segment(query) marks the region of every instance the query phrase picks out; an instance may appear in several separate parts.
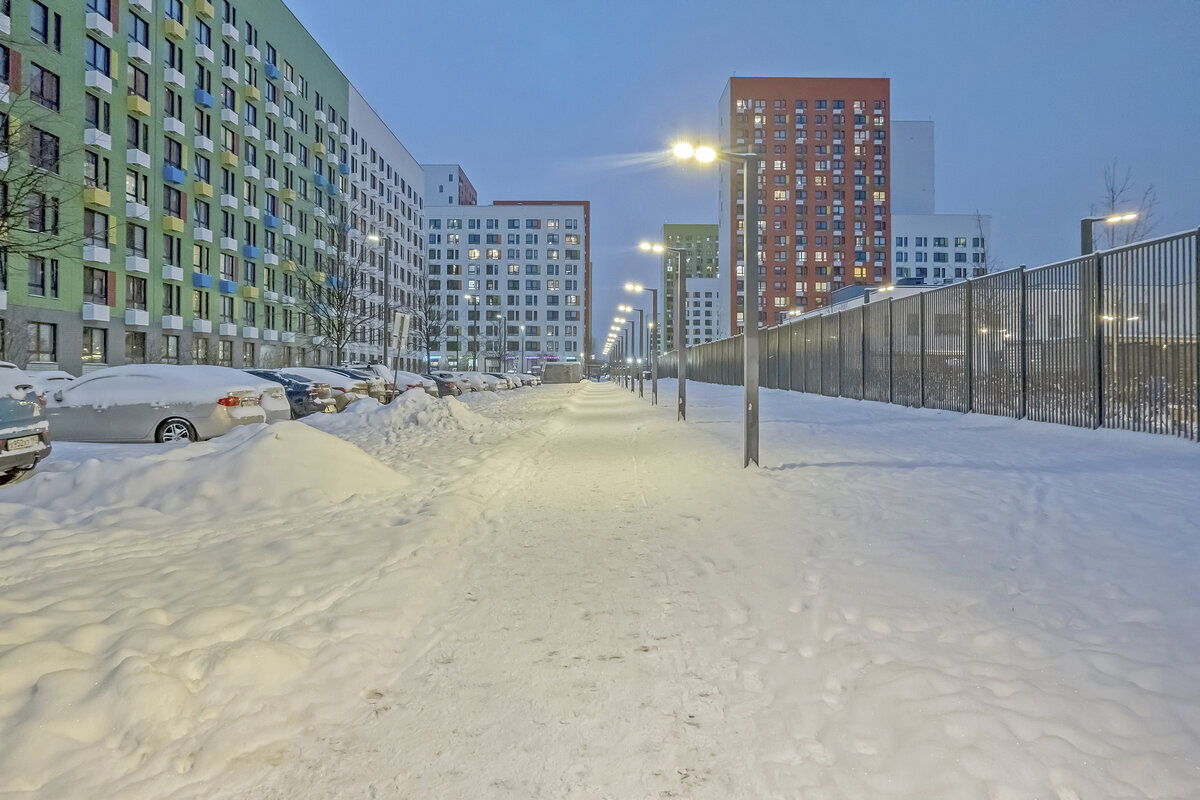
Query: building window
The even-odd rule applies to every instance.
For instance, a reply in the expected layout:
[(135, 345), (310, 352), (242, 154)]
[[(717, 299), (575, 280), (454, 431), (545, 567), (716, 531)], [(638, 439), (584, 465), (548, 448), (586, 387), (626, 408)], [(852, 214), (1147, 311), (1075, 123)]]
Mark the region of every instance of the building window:
[(60, 107), (60, 83), (59, 76), (35, 63), (31, 64), (30, 84), (31, 100), (51, 110), (58, 111)]
[(146, 336), (145, 332), (138, 332), (130, 331), (125, 333), (125, 360), (129, 363), (146, 363)]
[(180, 337), (177, 335), (164, 335), (162, 338), (162, 353), (161, 362), (168, 364), (179, 364), (179, 343)]
[(29, 343), (29, 362), (57, 362), (56, 353), (57, 338), (56, 333), (56, 325), (47, 323), (31, 322), (27, 324), (27, 336)]
[(59, 137), (30, 125), (29, 153), (31, 164), (57, 174), (59, 170)]
[(83, 270), (83, 280), (84, 302), (104, 305), (108, 305), (108, 287), (109, 273), (101, 269), (85, 266)]
[(126, 307), (138, 310), (147, 310), (146, 291), (147, 283), (146, 279), (130, 275), (126, 279)]
[(228, 367), (232, 367), (232, 341), (226, 340), (220, 340), (218, 344), (218, 365)]
[(85, 364), (106, 363), (106, 329), (101, 328), (83, 327), (82, 360)]
[(30, 296), (58, 298), (58, 279), (59, 265), (58, 260), (54, 259), (49, 260), (39, 257), (31, 256), (28, 260), (28, 292)]

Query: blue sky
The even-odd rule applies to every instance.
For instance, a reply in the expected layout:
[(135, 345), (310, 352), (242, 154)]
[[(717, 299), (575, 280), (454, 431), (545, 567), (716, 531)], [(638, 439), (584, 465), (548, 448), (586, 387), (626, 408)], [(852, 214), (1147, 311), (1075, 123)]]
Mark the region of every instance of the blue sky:
[[(716, 222), (716, 174), (706, 169), (640, 165), (636, 156), (665, 148), (678, 137), (711, 138), (716, 135), (717, 101), (730, 75), (890, 77), (893, 119), (932, 119), (936, 124), (937, 211), (991, 213), (993, 254), (1006, 266), (1045, 264), (1077, 253), (1079, 219), (1102, 194), (1102, 168), (1114, 159), (1132, 168), (1139, 184), (1154, 184), (1160, 199), (1157, 234), (1200, 226), (1200, 1), (1146, 0), (1139, 2), (907, 2), (901, 3), (673, 0), (586, 2), (412, 0), (285, 0), (421, 163), (461, 162), (485, 203), (497, 199), (591, 199), (597, 328), (625, 298), (618, 286), (629, 278), (654, 280), (657, 264), (635, 250), (638, 239), (656, 237), (663, 222)], [(745, 30), (762, 31), (751, 48), (738, 35)]]

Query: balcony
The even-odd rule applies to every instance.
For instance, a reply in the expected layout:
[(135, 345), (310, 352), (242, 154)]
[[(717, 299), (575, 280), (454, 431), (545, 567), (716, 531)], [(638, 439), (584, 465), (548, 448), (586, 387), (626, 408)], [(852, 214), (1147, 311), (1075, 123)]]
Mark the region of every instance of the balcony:
[(135, 41), (129, 41), (127, 49), (128, 58), (132, 61), (136, 61), (145, 64), (150, 64), (152, 60), (152, 55), (149, 49), (145, 46)]
[[(249, 326), (243, 326), (241, 332), (242, 339), (257, 339), (259, 336), (259, 330), (257, 327)], [(245, 288), (253, 288), (251, 287), (242, 287)]]
[(239, 250), (239, 245), (236, 239), (229, 237), (221, 237), (219, 241), (219, 245), (222, 250), (236, 252)]
[(222, 165), (228, 167), (236, 167), (239, 163), (239, 158), (237, 153), (226, 150), (223, 150), (220, 155), (219, 159)]
[(107, 208), (111, 206), (111, 197), (109, 191), (96, 187), (88, 187), (83, 190), (83, 200), (85, 204)]
[(295, 261), (289, 258), (290, 259), (284, 259), (280, 262), (280, 266), (284, 271), (289, 272), (296, 272), (296, 265)]
[(88, 69), (85, 73), (85, 86), (88, 88), (93, 88), (107, 94), (112, 94), (112, 80), (109, 76), (94, 69)]
[(0, 152), (0, 173), (7, 173), (9, 166), (9, 154), (6, 152)]
[(132, 219), (139, 219), (145, 221), (150, 221), (150, 213), (149, 206), (147, 205), (127, 200), (126, 207), (126, 217)]
[(126, 153), (127, 164), (131, 166), (139, 166), (148, 169), (150, 165), (150, 159), (149, 154), (141, 150), (135, 149), (128, 149)]
[(182, 88), (186, 86), (186, 80), (184, 75), (180, 71), (167, 66), (164, 70), (164, 79), (165, 83), (174, 85)]
[(280, 114), (280, 109), (277, 104), (268, 100), (264, 105), (264, 110), (266, 114), (278, 117)]
[(229, 337), (236, 337), (238, 334), (238, 326), (234, 323), (220, 323), (218, 332), (220, 336)]
[(219, 201), (221, 206), (226, 208), (237, 209), (240, 205), (240, 201), (235, 195), (227, 194), (222, 194)]
[(280, 152), (280, 148), (278, 142), (271, 140), (266, 140), (264, 144), (264, 149), (268, 152), (272, 152), (277, 154)]
[(85, 16), (85, 27), (87, 31), (100, 34), (108, 38), (113, 37), (113, 25), (111, 21), (98, 13), (92, 12), (88, 12)]
[(289, 188), (285, 188), (281, 191), (280, 195), (285, 202), (294, 202), (297, 198), (296, 190)]
[(274, 253), (268, 252), (263, 255), (263, 260), (265, 264), (272, 266), (279, 266), (279, 257)]
[(149, 314), (149, 310), (131, 309), (126, 309), (125, 316), (125, 324), (128, 326), (149, 326), (150, 322)]
[(213, 234), (211, 229), (206, 227), (201, 227), (197, 225), (193, 225), (192, 234), (194, 241), (200, 241), (210, 243), (213, 241)]
[(284, 128), (292, 130), (298, 130), (298, 124), (295, 118), (289, 116), (284, 118)]
[(110, 264), (111, 252), (108, 247), (92, 243), (84, 245), (82, 253), (84, 261), (93, 263)]
[(82, 306), (81, 314), (84, 321), (103, 322), (110, 322), (111, 310), (108, 305), (102, 304), (85, 302)]
[(197, 180), (193, 185), (193, 194), (198, 197), (211, 198), (213, 195), (213, 187), (209, 183)]
[(163, 315), (161, 322), (161, 326), (164, 331), (183, 331), (183, 320), (182, 316), (176, 315)]
[(264, 341), (277, 341), (279, 336), (278, 332), (274, 330), (267, 329), (262, 332), (262, 337)]
[(135, 254), (130, 254), (126, 256), (125, 263), (126, 272), (140, 273), (149, 275), (149, 268), (150, 264), (149, 259)]
[(175, 216), (167, 215), (162, 218), (162, 227), (165, 232), (182, 233), (186, 227), (183, 219)]
[(244, 49), (245, 56), (249, 60), (259, 62), (261, 61), (261, 51), (255, 46), (251, 44), (247, 44)]
[(240, 41), (240, 37), (239, 32), (236, 26), (229, 23), (222, 23), (221, 32), (223, 38), (236, 42)]
[(164, 32), (167, 37), (177, 42), (183, 42), (187, 37), (187, 30), (181, 23), (173, 19), (166, 19), (164, 22)]
[(280, 225), (279, 217), (269, 214), (264, 214), (263, 219), (264, 227), (268, 229), (278, 229)]
[(243, 169), (244, 176), (247, 178), (256, 180), (260, 178), (260, 170), (255, 166), (247, 164)]
[(218, 282), (218, 290), (223, 294), (236, 294), (238, 289), (237, 284), (235, 281), (224, 279), (220, 279)]
[(257, 207), (249, 205), (243, 206), (243, 216), (246, 218), (259, 219), (260, 215), (260, 211)]
[(318, 238), (313, 240), (313, 249), (324, 252), (326, 248), (326, 244), (324, 240)]
[(324, 156), (327, 151), (325, 145), (318, 141), (312, 145), (311, 150), (314, 154), (320, 156)]
[(296, 156), (292, 153), (289, 152), (284, 154), (282, 158), (283, 162), (291, 166), (297, 166), (298, 162)]
[(242, 248), (242, 254), (245, 259), (256, 260), (259, 258), (260, 252), (259, 248), (256, 246), (248, 244), (244, 244)]
[(205, 45), (199, 44), (195, 44), (195, 53), (197, 60), (205, 61), (211, 64), (215, 62), (215, 56), (211, 48)]
[(319, 173), (315, 173), (313, 179), (314, 185), (319, 188), (324, 188), (326, 184), (326, 181), (323, 174)]
[(194, 5), (194, 11), (197, 17), (201, 17), (207, 19), (213, 19), (214, 15), (214, 8), (212, 4), (209, 0), (195, 0)]
[(193, 333), (210, 334), (212, 331), (212, 324), (210, 320), (200, 319), (195, 319), (193, 322)]
[(283, 305), (292, 306), (296, 305), (296, 300), (293, 296), (285, 294), (281, 294), (280, 299)]
[(263, 293), (263, 299), (268, 302), (278, 302), (279, 298), (279, 294), (275, 291), (265, 290)]
[(284, 343), (294, 343), (296, 340), (294, 332), (282, 332), (280, 335), (280, 340)]
[(314, 118), (317, 122), (323, 124), (327, 122), (327, 118), (323, 110), (319, 109), (314, 112)]
[(295, 225), (285, 222), (283, 222), (281, 228), (283, 235), (290, 237), (295, 237), (297, 233)]
[(192, 284), (194, 288), (199, 288), (206, 289), (211, 288), (213, 284), (211, 275), (198, 272), (192, 272)]
[(221, 69), (221, 74), (222, 80), (235, 84), (240, 83), (240, 77), (236, 68), (232, 66), (223, 66)]
[[(0, 34), (11, 35), (11, 19), (7, 13), (0, 12)], [(0, 310), (3, 310), (3, 306), (0, 306)]]
[(236, 111), (224, 107), (221, 111), (221, 119), (222, 121), (236, 126), (239, 122), (239, 117)]
[(280, 185), (277, 179), (272, 177), (268, 177), (264, 179), (264, 185), (267, 190), (274, 191), (278, 191)]
[(144, 117), (149, 117), (151, 113), (151, 105), (148, 99), (135, 94), (126, 95), (126, 108), (128, 112)]
[(293, 95), (297, 94), (297, 88), (295, 84), (290, 80), (284, 78), (283, 85), (285, 93)]
[(207, 152), (211, 154), (214, 150), (214, 145), (212, 140), (208, 137), (200, 135), (194, 136), (194, 146), (197, 151)]
[(181, 267), (169, 265), (163, 265), (162, 270), (162, 276), (163, 280), (179, 281), (183, 281), (183, 270)]
[(349, 164), (342, 161), (339, 165), (339, 172), (343, 175), (350, 175), (351, 170)]
[(257, 102), (261, 100), (261, 91), (255, 86), (246, 84), (243, 88), (243, 94), (245, 99), (250, 101)]
[(258, 299), (260, 296), (260, 292), (259, 288), (251, 285), (244, 285), (240, 287), (239, 294), (246, 299)]
[(244, 133), (246, 138), (257, 140), (262, 136), (259, 130), (255, 125), (247, 124), (244, 129)]
[(165, 182), (181, 185), (186, 181), (186, 174), (184, 170), (170, 165), (164, 165), (162, 175)]
[(170, 117), (166, 117), (163, 123), (163, 127), (166, 132), (174, 134), (181, 137), (185, 136), (186, 132), (184, 124), (181, 120)]
[(271, 63), (266, 63), (264, 66), (264, 70), (268, 78), (272, 80), (277, 80), (281, 77), (281, 73), (275, 64)]

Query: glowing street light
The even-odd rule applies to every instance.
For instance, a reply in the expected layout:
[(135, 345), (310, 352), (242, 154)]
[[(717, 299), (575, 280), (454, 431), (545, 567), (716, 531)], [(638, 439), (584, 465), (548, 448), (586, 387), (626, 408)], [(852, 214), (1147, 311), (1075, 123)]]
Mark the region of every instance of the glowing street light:
[(720, 152), (709, 146), (695, 146), (681, 141), (672, 149), (678, 159), (693, 158), (702, 163), (710, 163), (718, 158), (741, 165), (743, 172), (743, 227), (745, 296), (743, 317), (744, 371), (744, 468), (753, 461), (757, 466), (759, 462), (759, 405), (758, 401), (759, 377), (758, 351), (759, 327), (759, 296), (758, 292), (760, 272), (759, 253), (759, 196), (758, 175), (761, 158), (757, 153)]
[[(651, 295), (651, 320), (649, 324), (650, 333), (650, 358), (652, 389), (652, 405), (657, 405), (657, 360), (661, 344), (656, 326), (657, 316), (657, 289), (644, 286), (640, 283), (628, 282), (624, 284), (625, 291), (633, 293), (641, 293), (647, 290)], [(657, 252), (663, 252), (663, 245), (653, 245), (648, 242), (641, 242), (638, 248), (644, 251)]]
[(1109, 224), (1116, 224), (1136, 220), (1138, 216), (1137, 212), (1114, 213), (1105, 217), (1086, 217), (1081, 220), (1081, 255), (1091, 255), (1094, 251), (1093, 237), (1095, 224), (1102, 222)]

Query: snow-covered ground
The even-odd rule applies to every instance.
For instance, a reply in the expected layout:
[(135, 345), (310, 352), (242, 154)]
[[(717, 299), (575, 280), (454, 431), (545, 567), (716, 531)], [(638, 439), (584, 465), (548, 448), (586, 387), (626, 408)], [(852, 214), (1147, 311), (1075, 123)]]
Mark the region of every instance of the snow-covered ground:
[(689, 384), (689, 422), (674, 422), (673, 382), (663, 381), (657, 410), (613, 385), (549, 386), (447, 401), (411, 394), (389, 408), (360, 403), (341, 415), (248, 428), (212, 442), (185, 446), (61, 445), (33, 478), (0, 490), (0, 798), (716, 798), (1072, 800), (1200, 797), (1200, 447), (1163, 437), (1070, 428), (763, 390), (763, 469), (742, 470), (738, 388)]

